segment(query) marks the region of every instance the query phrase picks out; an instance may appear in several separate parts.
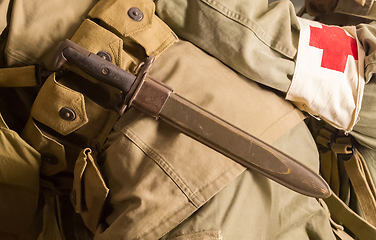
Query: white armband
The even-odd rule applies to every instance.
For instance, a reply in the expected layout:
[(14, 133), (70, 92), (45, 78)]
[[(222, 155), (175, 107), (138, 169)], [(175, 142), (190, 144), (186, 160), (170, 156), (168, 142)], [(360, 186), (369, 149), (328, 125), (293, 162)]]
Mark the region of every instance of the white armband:
[(305, 111), (326, 121), (335, 127), (346, 132), (351, 131), (357, 121), (362, 101), (365, 82), (364, 79), (364, 59), (365, 53), (357, 38), (355, 26), (341, 28), (337, 26), (328, 26), (317, 22), (299, 18), (300, 27), (301, 27), (295, 71), (292, 82), (285, 98), (291, 101), (300, 109)]

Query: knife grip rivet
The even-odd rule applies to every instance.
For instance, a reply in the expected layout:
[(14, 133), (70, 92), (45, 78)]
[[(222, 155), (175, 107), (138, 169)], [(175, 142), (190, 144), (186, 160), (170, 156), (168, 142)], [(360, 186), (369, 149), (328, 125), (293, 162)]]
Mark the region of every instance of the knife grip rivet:
[(109, 73), (109, 69), (107, 68), (103, 68), (102, 71), (103, 74), (106, 75)]

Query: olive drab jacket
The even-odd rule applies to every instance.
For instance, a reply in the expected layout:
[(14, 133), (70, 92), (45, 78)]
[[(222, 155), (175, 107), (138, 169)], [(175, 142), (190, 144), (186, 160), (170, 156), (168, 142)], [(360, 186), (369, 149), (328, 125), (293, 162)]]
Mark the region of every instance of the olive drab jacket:
[(121, 115), (111, 108), (119, 99), (119, 91), (90, 77), (68, 63), (62, 71), (53, 72), (54, 53), (59, 42), (69, 38), (91, 52), (105, 54), (112, 63), (136, 75), (138, 67), (149, 55), (157, 58), (150, 71), (150, 75), (174, 88), (175, 92), (233, 124), (286, 152), (316, 171), (319, 167), (317, 148), (303, 120), (305, 116), (282, 96), (241, 75), (188, 41), (179, 40), (171, 28), (156, 15), (154, 2), (149, 0), (54, 1), (32, 0), (3, 1), (0, 5), (1, 49), (0, 94), (0, 166), (0, 239), (7, 239), (212, 239), (306, 239), (335, 239), (328, 213), (319, 201), (293, 192), (242, 166), (190, 138), (164, 123), (155, 120), (132, 108)]

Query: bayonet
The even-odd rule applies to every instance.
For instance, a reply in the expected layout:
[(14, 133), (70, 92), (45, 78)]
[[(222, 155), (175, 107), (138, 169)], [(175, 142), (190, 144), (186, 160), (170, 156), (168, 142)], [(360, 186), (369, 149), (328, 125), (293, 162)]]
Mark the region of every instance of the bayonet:
[(121, 103), (113, 109), (121, 114), (128, 108), (133, 107), (158, 120), (165, 121), (185, 134), (232, 159), (246, 167), (254, 170), (290, 189), (305, 195), (317, 198), (326, 198), (331, 195), (331, 191), (326, 182), (315, 172), (290, 156), (216, 116), (174, 93), (173, 89), (161, 82), (150, 77), (148, 72), (153, 61), (152, 56), (147, 59), (136, 76), (126, 71), (97, 55), (66, 39), (58, 48), (55, 65), (58, 69), (67, 61), (71, 62), (93, 78), (119, 89), (123, 93)]

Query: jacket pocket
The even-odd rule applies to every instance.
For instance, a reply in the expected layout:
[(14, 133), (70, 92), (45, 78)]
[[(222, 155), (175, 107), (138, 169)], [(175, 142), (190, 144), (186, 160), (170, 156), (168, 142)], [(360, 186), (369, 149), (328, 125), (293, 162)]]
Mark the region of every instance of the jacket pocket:
[(76, 162), (74, 173), (74, 177), (73, 188), (71, 194), (71, 200), (76, 212), (80, 214), (86, 226), (93, 232), (96, 230), (101, 218), (103, 206), (108, 194), (109, 190), (106, 185), (99, 170), (92, 154), (92, 152), (89, 148), (85, 148), (80, 154)]

